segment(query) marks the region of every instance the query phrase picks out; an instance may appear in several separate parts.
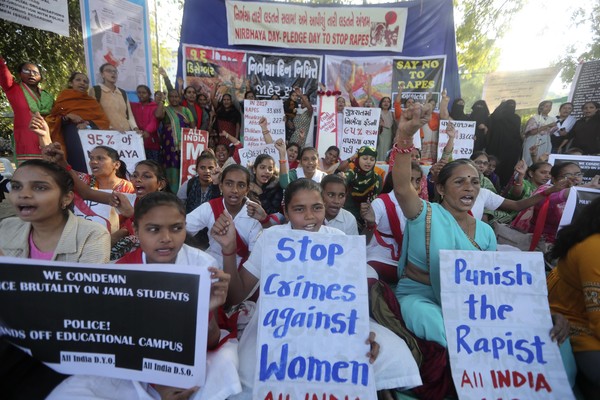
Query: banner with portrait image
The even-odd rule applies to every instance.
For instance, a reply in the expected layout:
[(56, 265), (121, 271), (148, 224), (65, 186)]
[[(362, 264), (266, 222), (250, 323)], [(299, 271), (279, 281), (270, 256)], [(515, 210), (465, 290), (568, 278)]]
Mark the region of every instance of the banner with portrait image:
[(150, 43), (150, 31), (147, 0), (80, 0), (81, 17), (86, 64), (90, 80), (90, 86), (102, 83), (99, 67), (106, 63), (112, 64), (119, 71), (117, 86), (125, 90), (131, 101), (137, 101), (136, 89), (138, 85), (144, 84), (153, 89), (152, 74), (152, 57)]
[(589, 183), (596, 175), (600, 175), (600, 156), (582, 155), (553, 154), (552, 154), (550, 154), (548, 161), (552, 166), (566, 162), (573, 162), (579, 165), (582, 174), (582, 183)]
[(439, 107), (442, 92), (445, 88), (444, 83), (446, 64), (446, 55), (438, 55), (440, 56), (394, 58), (392, 61), (392, 99), (394, 102), (398, 94), (400, 86), (403, 85), (402, 96), (403, 99), (413, 98), (416, 102), (424, 103), (431, 92), (431, 97), (436, 101), (435, 110)]
[[(341, 91), (344, 98), (348, 101), (348, 87), (360, 106), (365, 106), (365, 102), (369, 99), (373, 102), (374, 106), (378, 106), (380, 100), (384, 97), (389, 97), (391, 92), (392, 70), (391, 58), (387, 57), (357, 57), (335, 56), (326, 55), (325, 60), (325, 81), (327, 88), (333, 91)], [(351, 107), (350, 102), (345, 105)]]
[(440, 250), (440, 265), (441, 303), (453, 380), (460, 399), (470, 400), (493, 399), (563, 400), (574, 399), (565, 371), (558, 345), (550, 337), (550, 331), (553, 326), (548, 303), (545, 269), (542, 252), (501, 252)]
[(162, 264), (118, 265), (103, 264), (99, 265), (44, 261), (3, 257), (0, 262), (0, 335), (60, 373), (94, 375), (133, 380), (186, 388), (204, 385), (206, 366), (209, 297), (211, 281), (206, 265), (187, 266)]
[(223, 82), (222, 93), (226, 91), (231, 94), (240, 101), (244, 100), (244, 95), (248, 87), (255, 92), (258, 99), (269, 99), (276, 94), (282, 99), (288, 98), (293, 87), (300, 87), (309, 97), (311, 104), (316, 105), (316, 92), (322, 69), (322, 57), (309, 55), (295, 55), (260, 52), (256, 51), (250, 52), (207, 47), (197, 45), (183, 44), (183, 69), (184, 86), (194, 86), (197, 91), (207, 94), (211, 94), (217, 81)]
[(364, 340), (369, 336), (369, 323), (365, 242), (357, 236), (313, 233), (300, 230), (267, 229), (263, 233), (266, 245), (262, 254), (260, 288), (260, 301), (258, 320), (257, 365), (252, 399), (350, 399), (375, 399), (376, 395), (372, 369), (366, 354), (370, 350)]
[(196, 163), (197, 159), (204, 150), (208, 148), (208, 141), (209, 135), (208, 131), (187, 128), (183, 128), (181, 136), (180, 175), (180, 185), (196, 175)]
[(600, 198), (600, 190), (596, 189), (575, 186), (569, 189), (569, 195), (567, 199), (559, 225), (559, 229), (570, 224), (581, 212), (583, 209), (593, 201)]
[(369, 51), (387, 51), (402, 52), (408, 12), (405, 8), (347, 7), (316, 5), (299, 5), (287, 3), (253, 2), (226, 0), (228, 35), (228, 45), (251, 45), (308, 49), (312, 48), (334, 50)]

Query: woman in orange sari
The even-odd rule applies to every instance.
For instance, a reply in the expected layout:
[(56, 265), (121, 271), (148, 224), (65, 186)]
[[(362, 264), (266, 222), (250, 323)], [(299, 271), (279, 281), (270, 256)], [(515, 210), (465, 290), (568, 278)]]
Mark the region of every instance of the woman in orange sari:
[(76, 170), (85, 171), (87, 167), (78, 132), (79, 129), (99, 129), (104, 130), (109, 129), (110, 123), (102, 108), (95, 98), (88, 95), (89, 79), (85, 74), (78, 72), (73, 72), (68, 81), (68, 87), (59, 94), (50, 113), (46, 118), (50, 128), (52, 142), (60, 142), (65, 151), (68, 163)]

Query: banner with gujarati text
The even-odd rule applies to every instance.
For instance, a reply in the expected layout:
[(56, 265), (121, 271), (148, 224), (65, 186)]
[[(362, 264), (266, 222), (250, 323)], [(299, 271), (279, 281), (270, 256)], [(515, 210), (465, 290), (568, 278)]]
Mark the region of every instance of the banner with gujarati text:
[(381, 109), (377, 108), (345, 107), (343, 113), (343, 131), (341, 137), (340, 152), (339, 159), (346, 160), (355, 155), (362, 146), (370, 146), (376, 149), (379, 132), (379, 128)]
[(402, 52), (408, 12), (405, 8), (395, 8), (391, 10), (377, 7), (338, 7), (315, 5), (293, 5), (289, 3), (254, 2), (226, 0), (229, 45), (252, 45), (293, 48), (368, 51), (385, 51)]
[[(453, 148), (452, 159), (469, 158), (473, 152), (474, 140), (476, 125), (476, 121), (462, 121), (454, 120), (450, 122), (455, 126), (456, 135)], [(441, 159), (444, 147), (445, 147), (448, 141), (448, 137), (446, 133), (447, 126), (449, 121), (447, 120), (440, 120), (439, 138), (437, 152), (437, 160)]]
[(257, 366), (252, 399), (376, 399), (376, 393), (372, 369), (367, 356), (369, 347), (365, 342), (369, 335), (369, 322), (365, 243), (359, 236), (312, 233), (300, 230), (269, 229), (264, 231), (266, 246), (262, 255), (260, 287), (260, 300), (258, 321)]
[(60, 373), (95, 375), (181, 387), (202, 386), (205, 380), (208, 319), (208, 305), (211, 280), (206, 264), (190, 266), (158, 264), (126, 265), (92, 265), (0, 257), (0, 335)]
[(550, 339), (550, 331), (553, 326), (548, 303), (545, 271), (543, 254), (538, 252), (501, 252), (440, 250), (440, 263), (441, 301), (453, 380), (460, 399), (470, 400), (493, 399), (564, 400), (574, 399), (564, 368), (558, 345)]
[(267, 127), (274, 143), (279, 139), (285, 140), (285, 127), (283, 105), (282, 100), (244, 100), (244, 130), (243, 134), (244, 140), (244, 148), (248, 149), (252, 149), (256, 147), (266, 145), (262, 128), (259, 124), (260, 117), (267, 118)]

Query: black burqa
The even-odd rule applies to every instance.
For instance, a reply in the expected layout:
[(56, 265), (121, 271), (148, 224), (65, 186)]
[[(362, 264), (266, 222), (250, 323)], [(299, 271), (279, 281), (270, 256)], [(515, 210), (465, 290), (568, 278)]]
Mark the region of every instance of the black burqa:
[(501, 186), (504, 187), (509, 181), (513, 173), (515, 164), (521, 159), (522, 151), (522, 140), (520, 132), (521, 119), (515, 112), (517, 103), (513, 100), (507, 100), (499, 105), (494, 112), (490, 116), (486, 150), (488, 154), (496, 156), (499, 160), (499, 164), (496, 169), (496, 173), (499, 177)]
[(450, 116), (453, 120), (462, 121), (467, 120), (467, 116), (464, 112), (464, 101), (462, 98), (458, 98), (454, 100), (454, 101), (449, 114)]
[(476, 128), (475, 133), (474, 146), (473, 151), (484, 151), (486, 147), (486, 134), (485, 129), (478, 127), (482, 124), (489, 128), (489, 121), (490, 113), (487, 105), (484, 100), (477, 100), (473, 105), (471, 114), (468, 116), (468, 120), (476, 122)]

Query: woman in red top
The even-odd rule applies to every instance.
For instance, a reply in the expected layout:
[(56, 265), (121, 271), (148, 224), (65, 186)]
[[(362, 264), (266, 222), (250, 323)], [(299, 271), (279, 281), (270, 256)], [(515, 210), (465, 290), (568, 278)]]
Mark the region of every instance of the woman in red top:
[(144, 139), (144, 146), (147, 158), (155, 161), (160, 162), (160, 140), (158, 134), (159, 120), (154, 116), (157, 105), (151, 98), (151, 91), (149, 87), (145, 85), (139, 85), (136, 90), (139, 102), (131, 102), (131, 108), (137, 124), (141, 132)]

